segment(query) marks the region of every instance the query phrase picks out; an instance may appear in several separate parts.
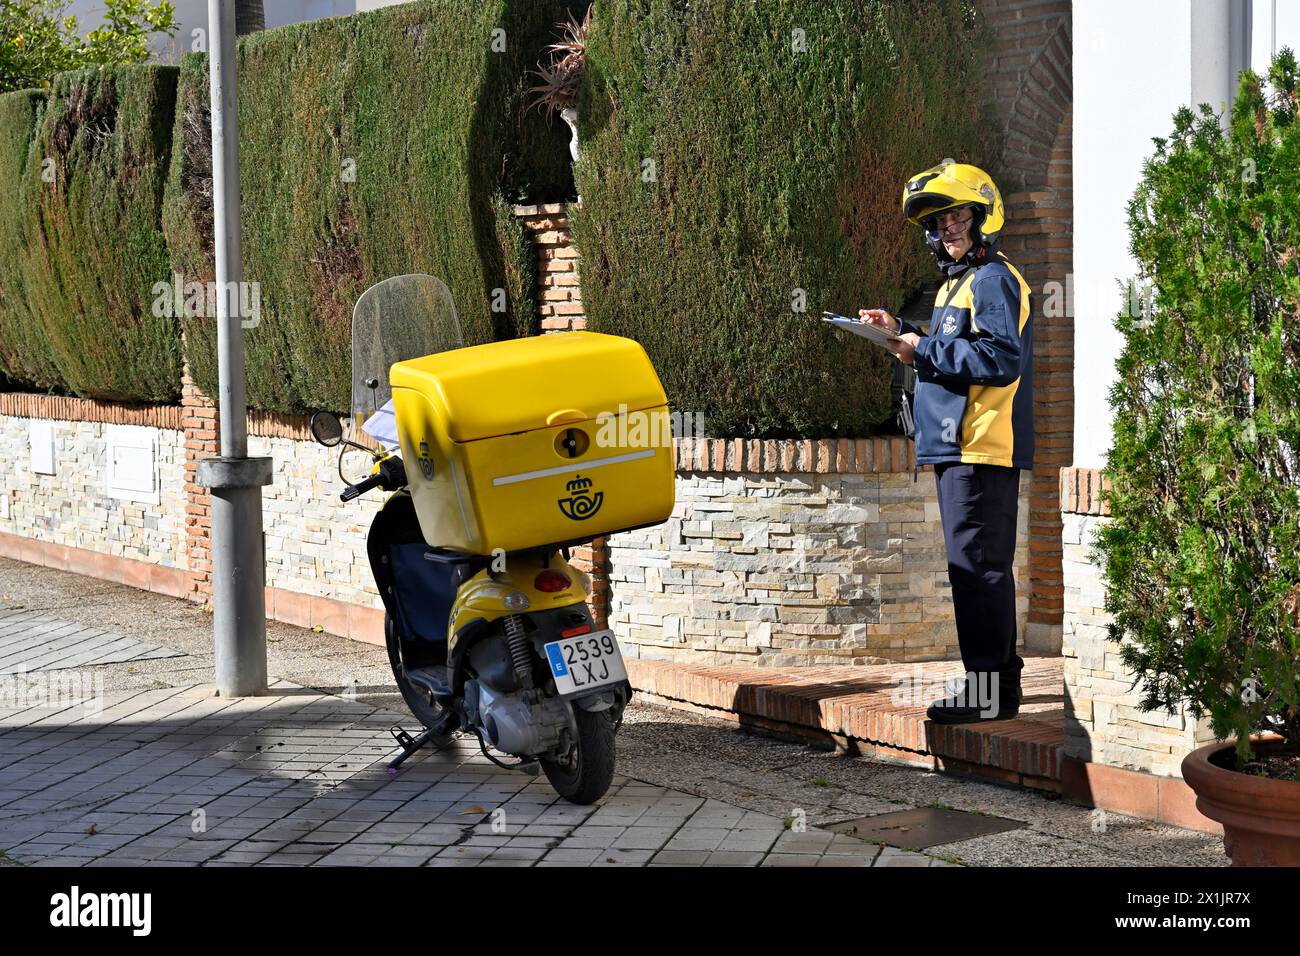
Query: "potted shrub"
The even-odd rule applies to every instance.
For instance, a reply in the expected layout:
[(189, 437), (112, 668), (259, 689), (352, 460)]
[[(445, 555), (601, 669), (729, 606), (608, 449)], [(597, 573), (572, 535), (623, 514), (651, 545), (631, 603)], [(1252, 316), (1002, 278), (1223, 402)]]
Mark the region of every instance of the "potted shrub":
[(1110, 520), (1098, 534), (1097, 550), (1105, 559), (1111, 639), (1120, 644), (1122, 660), (1141, 683), (1143, 710), (1186, 708), (1194, 718), (1207, 717), (1218, 742), (1190, 753), (1181, 768), (1203, 814), (1224, 824), (1226, 849), (1236, 865), (1300, 864), (1300, 446), (1300, 196), (1295, 171), (1300, 165), (1296, 59), (1286, 49), (1274, 59), (1267, 82), (1246, 71), (1226, 126), (1208, 107), (1178, 112), (1172, 137), (1157, 140), (1129, 209), (1131, 250), (1140, 267), (1131, 306), (1117, 322), (1126, 340), (1111, 395), (1116, 421), (1108, 463)]
[(586, 63), (586, 43), (591, 23), (592, 7), (588, 7), (583, 19), (580, 23), (570, 13), (566, 20), (556, 24), (562, 35), (561, 39), (546, 48), (552, 53), (551, 64), (542, 64), (532, 73), (542, 81), (529, 91), (536, 95), (532, 105), (545, 111), (548, 117), (558, 112), (562, 120), (569, 126), (571, 133), (570, 152), (575, 163), (579, 156), (577, 99)]

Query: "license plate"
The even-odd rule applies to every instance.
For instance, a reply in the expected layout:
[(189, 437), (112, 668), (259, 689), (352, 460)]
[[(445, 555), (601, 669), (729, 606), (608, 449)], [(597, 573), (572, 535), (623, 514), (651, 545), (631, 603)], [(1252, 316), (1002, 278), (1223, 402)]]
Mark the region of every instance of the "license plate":
[(547, 657), (559, 695), (566, 696), (626, 680), (626, 671), (617, 642), (611, 630), (601, 630), (555, 641), (545, 645)]

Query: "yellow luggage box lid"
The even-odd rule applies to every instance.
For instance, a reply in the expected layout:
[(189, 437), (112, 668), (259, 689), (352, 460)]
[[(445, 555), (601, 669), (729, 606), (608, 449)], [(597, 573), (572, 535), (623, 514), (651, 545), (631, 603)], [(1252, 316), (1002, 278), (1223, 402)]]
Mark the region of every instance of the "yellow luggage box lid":
[(666, 405), (667, 398), (643, 346), (630, 338), (583, 331), (540, 335), (459, 349), (394, 364), (389, 374), (392, 387), (416, 389), (430, 398), (439, 409), (450, 439), (457, 442), (467, 442), (553, 426), (562, 423), (594, 420), (603, 413), (642, 410)]

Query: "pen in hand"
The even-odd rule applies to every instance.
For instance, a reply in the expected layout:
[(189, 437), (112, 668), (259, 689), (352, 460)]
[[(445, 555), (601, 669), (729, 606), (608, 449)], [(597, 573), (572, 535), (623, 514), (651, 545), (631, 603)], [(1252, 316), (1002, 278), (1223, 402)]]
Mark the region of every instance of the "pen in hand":
[(879, 306), (875, 309), (859, 309), (859, 319), (867, 323), (880, 326), (896, 334), (901, 334), (902, 330), (901, 323), (882, 306)]

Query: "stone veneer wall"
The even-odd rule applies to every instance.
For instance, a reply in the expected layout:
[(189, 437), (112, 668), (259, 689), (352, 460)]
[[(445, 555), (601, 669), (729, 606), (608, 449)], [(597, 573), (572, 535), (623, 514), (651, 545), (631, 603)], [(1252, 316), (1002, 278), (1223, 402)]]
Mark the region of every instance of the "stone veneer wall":
[(1097, 529), (1109, 520), (1107, 508), (1101, 497), (1105, 479), (1099, 470), (1067, 467), (1061, 471), (1060, 497), (1063, 525), (1065, 609), (1063, 635), (1065, 690), (1065, 753), (1074, 759), (1165, 776), (1180, 776), (1180, 762), (1189, 750), (1214, 740), (1206, 721), (1196, 721), (1182, 711), (1171, 714), (1160, 711), (1144, 713), (1138, 709), (1140, 693), (1119, 658), (1119, 645), (1110, 640), (1106, 625), (1110, 619), (1104, 609), (1105, 588), (1101, 558), (1093, 552)]
[[(0, 533), (33, 539), (51, 546), (73, 548), (176, 569), (185, 568), (183, 464), (182, 437), (169, 410), (150, 416), (151, 410), (122, 414), (100, 414), (107, 421), (54, 420), (53, 414), (93, 415), (98, 403), (82, 403), (69, 399), (57, 399), (38, 408), (30, 405), (32, 396), (15, 396), (0, 403), (0, 502)], [(106, 494), (106, 430), (113, 425), (128, 425), (152, 436), (159, 487), (159, 504), (120, 499)], [(35, 474), (31, 469), (30, 432), (33, 421), (52, 420), (54, 441), (54, 475)], [(47, 415), (9, 414), (41, 410)], [(156, 420), (174, 427), (155, 427)]]
[[(249, 438), (249, 455), (273, 458), (273, 483), (263, 489), (263, 522), (266, 547), (266, 586), (373, 608), (383, 608), (366, 553), (366, 535), (383, 502), (383, 494), (372, 494), (344, 504), (338, 499), (342, 487), (338, 472), (338, 450), (295, 438), (254, 435)], [(369, 460), (358, 452), (344, 458), (345, 473), (359, 477), (367, 473)]]
[[(914, 480), (912, 443), (899, 439), (824, 441), (701, 440), (678, 441), (677, 501), (672, 518), (663, 525), (607, 538), (607, 572), (610, 590), (609, 621), (628, 656), (634, 659), (763, 666), (850, 665), (957, 658), (958, 654), (945, 550), (932, 469), (924, 469)], [(1022, 471), (1016, 558), (1018, 630), (1023, 648), (1028, 604), (1028, 475)]]

